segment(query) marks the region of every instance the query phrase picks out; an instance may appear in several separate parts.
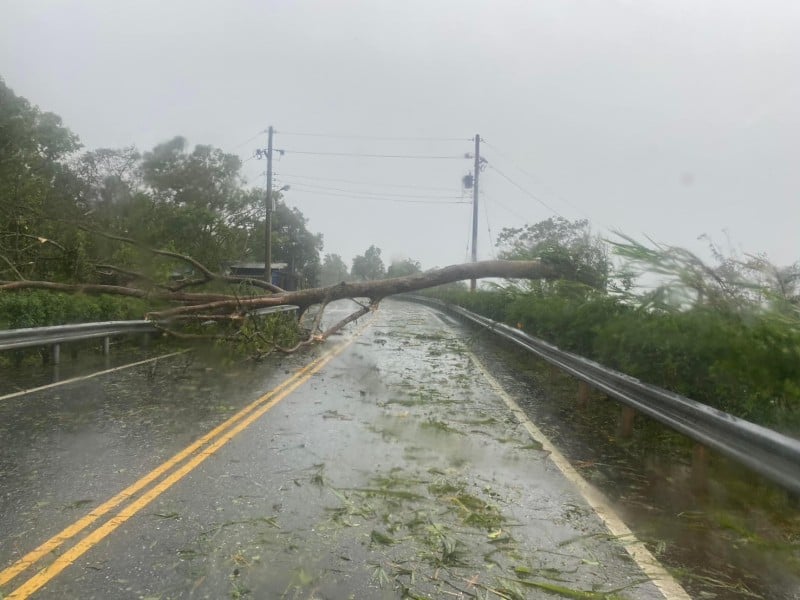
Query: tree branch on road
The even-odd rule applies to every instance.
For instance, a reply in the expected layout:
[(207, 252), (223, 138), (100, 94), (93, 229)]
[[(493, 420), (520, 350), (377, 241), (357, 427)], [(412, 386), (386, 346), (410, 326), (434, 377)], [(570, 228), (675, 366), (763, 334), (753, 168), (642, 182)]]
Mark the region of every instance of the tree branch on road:
[(551, 268), (537, 260), (523, 261), (510, 261), (494, 260), (455, 265), (431, 270), (421, 274), (389, 279), (358, 282), (342, 283), (332, 286), (258, 296), (247, 298), (230, 298), (213, 301), (203, 304), (184, 306), (149, 313), (146, 317), (155, 321), (181, 315), (239, 309), (249, 310), (282, 305), (297, 305), (303, 310), (315, 304), (350, 298), (368, 298), (374, 303), (388, 296), (415, 291), (468, 279), (496, 278), (511, 279), (541, 279), (555, 276)]

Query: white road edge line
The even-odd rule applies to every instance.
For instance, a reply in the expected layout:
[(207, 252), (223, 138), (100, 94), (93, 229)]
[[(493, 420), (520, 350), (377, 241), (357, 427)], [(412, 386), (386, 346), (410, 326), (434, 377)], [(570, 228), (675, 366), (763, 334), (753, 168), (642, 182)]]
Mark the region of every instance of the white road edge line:
[(601, 519), (611, 534), (616, 537), (637, 565), (659, 590), (666, 600), (693, 600), (680, 584), (663, 566), (634, 534), (613, 509), (605, 495), (585, 480), (533, 422), (528, 417), (514, 399), (509, 396), (498, 381), (490, 374), (474, 353), (469, 352), (470, 358), (483, 375), (535, 441), (541, 444), (542, 448), (549, 453), (549, 457), (555, 465), (568, 480), (575, 485), (581, 495)]
[(41, 391), (76, 382), (123, 370), (137, 366), (183, 354), (190, 351), (190, 349), (183, 350), (120, 366), (109, 369), (67, 379), (61, 381), (0, 396), (0, 401), (6, 400)]

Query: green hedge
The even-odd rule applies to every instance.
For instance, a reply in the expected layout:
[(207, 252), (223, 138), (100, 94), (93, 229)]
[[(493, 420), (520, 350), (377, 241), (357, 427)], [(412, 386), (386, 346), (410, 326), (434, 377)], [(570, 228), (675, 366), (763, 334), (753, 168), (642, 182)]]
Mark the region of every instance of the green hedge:
[(611, 297), (591, 294), (580, 297), (547, 296), (518, 293), (479, 291), (473, 294), (466, 292), (445, 292), (437, 296), (496, 320), (520, 327), (532, 335), (658, 386), (665, 388), (750, 420), (790, 431), (800, 431), (800, 328), (794, 327), (768, 313), (748, 316), (703, 308), (674, 313), (651, 312), (623, 304)]
[(109, 295), (91, 296), (80, 294), (68, 294), (34, 290), (9, 293), (0, 292), (0, 328), (7, 329), (56, 325), (85, 322), (142, 319), (147, 309), (147, 304), (142, 300)]

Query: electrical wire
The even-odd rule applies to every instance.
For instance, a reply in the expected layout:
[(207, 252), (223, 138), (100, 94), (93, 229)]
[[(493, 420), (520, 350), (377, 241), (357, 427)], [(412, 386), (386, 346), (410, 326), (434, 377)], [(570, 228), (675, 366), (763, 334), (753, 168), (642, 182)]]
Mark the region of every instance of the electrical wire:
[(489, 163), (489, 168), (491, 168), (510, 183), (544, 207), (559, 217), (564, 218), (558, 211), (534, 194), (521, 186), (521, 185), (517, 183), (491, 163)]
[(493, 259), (496, 259), (495, 244), (493, 236), (490, 222), (489, 218), (488, 203), (488, 198), (482, 191), (481, 193), (482, 199), (484, 200), (483, 205), (483, 211), (486, 223), (487, 229), (490, 245), (490, 251)]
[(392, 198), (387, 198), (372, 196), (353, 196), (349, 194), (343, 194), (339, 193), (313, 190), (302, 190), (298, 190), (309, 195), (320, 195), (347, 198), (354, 200), (368, 200), (381, 202), (390, 202), (416, 204), (441, 205), (455, 205), (460, 204), (462, 205), (471, 204), (471, 202), (444, 200), (428, 200), (422, 199), (416, 200), (412, 199)]
[(390, 136), (377, 136), (350, 134), (334, 134), (322, 133), (300, 132), (288, 132), (283, 130), (274, 132), (286, 136), (295, 136), (338, 139), (369, 140), (376, 141), (415, 141), (438, 142), (456, 142), (471, 141), (472, 138), (440, 137)]
[(289, 149), (281, 149), (281, 153), (302, 155), (323, 156), (349, 157), (372, 158), (410, 159), (442, 159), (453, 160), (466, 158), (462, 155), (457, 156), (435, 155), (407, 155), (385, 154), (359, 153), (333, 152), (309, 151), (305, 151)]
[(565, 198), (536, 176), (521, 166), (506, 153), (502, 152), (499, 148), (483, 139), (481, 141), (487, 146), (493, 149), (498, 154), (505, 159), (520, 172), (526, 175), (535, 182), (549, 189), (550, 192), (558, 199), (586, 218), (592, 220), (585, 212)]
[(412, 198), (421, 199), (463, 199), (462, 196), (456, 195), (425, 195), (401, 194), (382, 192), (361, 191), (342, 188), (330, 187), (304, 183), (294, 185), (300, 187), (297, 189), (310, 188), (326, 191), (334, 191), (357, 195), (357, 196), (386, 197)]
[(278, 174), (281, 178), (320, 181), (327, 181), (357, 185), (365, 185), (382, 187), (401, 188), (436, 191), (443, 191), (452, 192), (454, 187), (441, 187), (421, 186), (410, 184), (394, 184), (375, 182), (362, 181), (334, 178), (319, 177), (291, 174)]
[(259, 137), (267, 132), (267, 130), (262, 130), (250, 138), (232, 148), (229, 152), (233, 152), (238, 149), (253, 141)]
[(524, 216), (510, 207), (502, 203), (495, 198), (493, 198), (493, 202), (499, 206), (513, 216), (523, 222), (528, 222), (529, 218)]

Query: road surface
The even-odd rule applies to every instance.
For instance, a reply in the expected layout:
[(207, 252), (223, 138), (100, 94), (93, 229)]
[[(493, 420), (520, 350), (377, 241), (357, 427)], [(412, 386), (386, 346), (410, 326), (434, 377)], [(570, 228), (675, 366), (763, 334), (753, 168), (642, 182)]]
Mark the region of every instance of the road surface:
[[(133, 599), (218, 598), (626, 598), (631, 599), (688, 598), (627, 531), (524, 416), (469, 348), (469, 331), (430, 308), (398, 301), (384, 301), (380, 310), (314, 350), (253, 365), (223, 364), (217, 355), (179, 357), (0, 401), (0, 588), (3, 598), (129, 598)], [(329, 319), (350, 310), (346, 302), (333, 305)]]

